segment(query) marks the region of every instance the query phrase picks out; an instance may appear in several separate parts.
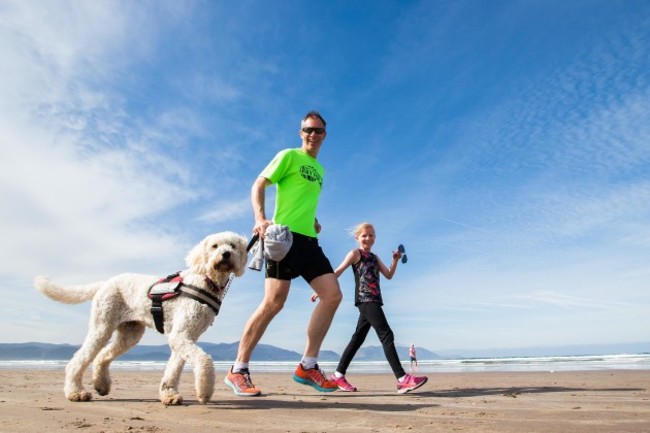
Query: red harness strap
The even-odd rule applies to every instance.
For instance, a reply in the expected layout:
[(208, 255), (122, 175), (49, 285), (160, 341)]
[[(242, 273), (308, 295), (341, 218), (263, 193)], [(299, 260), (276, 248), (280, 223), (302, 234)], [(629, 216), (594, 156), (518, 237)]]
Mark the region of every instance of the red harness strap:
[(221, 300), (216, 295), (221, 291), (220, 287), (207, 277), (205, 278), (207, 286), (212, 290), (206, 290), (196, 286), (185, 284), (178, 272), (162, 279), (153, 284), (149, 289), (148, 296), (152, 301), (151, 311), (156, 328), (161, 334), (164, 334), (164, 320), (163, 307), (162, 303), (179, 295), (185, 296), (195, 300), (209, 307), (218, 315), (221, 305)]
[(174, 298), (180, 294), (179, 288), (182, 283), (182, 278), (179, 273), (175, 273), (157, 281), (149, 289), (148, 296), (152, 301), (152, 305), (150, 310), (154, 319), (156, 329), (162, 334), (164, 334), (164, 319), (162, 302)]

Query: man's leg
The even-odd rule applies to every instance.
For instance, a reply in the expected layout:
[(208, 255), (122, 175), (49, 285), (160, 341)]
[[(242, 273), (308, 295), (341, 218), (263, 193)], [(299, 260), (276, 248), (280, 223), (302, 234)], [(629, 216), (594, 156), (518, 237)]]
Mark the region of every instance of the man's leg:
[[(290, 281), (269, 278), (265, 278), (265, 294), (264, 298), (256, 310), (246, 324), (240, 341), (236, 363), (243, 368), (233, 368), (226, 376), (224, 381), (234, 392), (237, 396), (257, 396), (261, 394), (261, 390), (253, 385), (247, 366), (252, 353), (271, 321), (283, 307), (288, 295), (290, 285)], [(246, 368), (240, 365), (245, 364)]]
[(303, 358), (296, 370), (293, 377), (295, 381), (312, 387), (321, 392), (331, 392), (338, 389), (336, 382), (327, 379), (324, 373), (318, 368), (317, 361), (321, 345), (330, 326), (334, 315), (342, 297), (337, 279), (333, 273), (328, 273), (315, 278), (309, 283), (320, 299), (312, 314), (307, 330), (307, 343)]
[(260, 304), (246, 324), (239, 344), (238, 353), (236, 361), (247, 363), (249, 362), (253, 351), (256, 346), (274, 317), (281, 311), (288, 296), (291, 281), (271, 278), (265, 278), (265, 296)]
[(320, 301), (315, 308), (312, 314), (307, 330), (307, 341), (304, 356), (307, 357), (318, 358), (322, 343), (328, 331), (336, 311), (342, 299), (342, 294), (335, 274), (329, 273), (315, 278), (309, 283), (319, 297)]

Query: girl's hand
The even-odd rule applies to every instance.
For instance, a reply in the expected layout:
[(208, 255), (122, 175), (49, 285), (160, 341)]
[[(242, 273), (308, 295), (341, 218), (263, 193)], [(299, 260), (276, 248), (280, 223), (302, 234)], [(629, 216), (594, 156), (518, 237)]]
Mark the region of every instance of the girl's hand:
[(398, 261), (402, 256), (402, 253), (398, 250), (396, 250), (392, 252), (392, 257), (394, 261)]
[(315, 302), (318, 298), (319, 296), (315, 293), (313, 293), (310, 297), (311, 302)]

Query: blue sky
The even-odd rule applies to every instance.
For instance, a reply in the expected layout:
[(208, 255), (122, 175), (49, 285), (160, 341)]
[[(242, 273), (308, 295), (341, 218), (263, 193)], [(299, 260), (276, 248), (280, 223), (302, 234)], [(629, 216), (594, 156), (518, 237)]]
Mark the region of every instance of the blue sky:
[[(312, 1), (92, 1), (0, 1), (0, 232), (0, 289), (4, 304), (0, 326), (2, 343), (35, 341), (80, 344), (87, 328), (89, 305), (68, 306), (43, 298), (30, 284), (35, 275), (47, 275), (64, 284), (100, 280), (125, 271), (163, 276), (182, 268), (186, 251), (207, 234), (229, 229), (249, 236), (253, 223), (249, 195), (252, 182), (271, 157), (282, 148), (299, 146), (298, 123), (307, 110), (318, 109), (328, 121), (328, 136), (318, 158), (327, 169), (318, 214), (323, 227), (321, 242), (334, 267), (354, 245), (346, 230), (360, 221), (374, 222), (378, 237), (374, 251), (386, 261), (399, 243), (405, 244), (410, 262), (399, 267), (393, 280), (383, 282), (385, 309), (399, 345), (415, 344), (433, 351), (649, 341), (650, 321), (650, 3), (638, 0), (518, 1)], [(233, 284), (220, 315), (201, 341), (237, 342), (245, 322), (262, 297), (263, 276), (251, 270)], [(306, 324), (312, 309), (308, 284), (296, 279), (284, 310), (270, 326), (262, 342), (302, 352)], [(356, 324), (351, 271), (340, 277), (345, 298), (322, 348), (342, 352)], [(163, 344), (166, 339), (150, 329), (142, 343)], [(372, 334), (366, 344), (380, 344)]]

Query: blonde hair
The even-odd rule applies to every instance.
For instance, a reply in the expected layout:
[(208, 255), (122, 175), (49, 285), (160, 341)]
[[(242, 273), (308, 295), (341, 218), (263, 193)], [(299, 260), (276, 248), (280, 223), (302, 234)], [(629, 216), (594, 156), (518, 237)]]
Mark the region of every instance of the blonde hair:
[(371, 223), (365, 222), (361, 222), (363, 223), (358, 224), (350, 229), (349, 230), (349, 234), (353, 237), (355, 238), (360, 235), (362, 231), (369, 228), (373, 230), (374, 232), (374, 227)]

